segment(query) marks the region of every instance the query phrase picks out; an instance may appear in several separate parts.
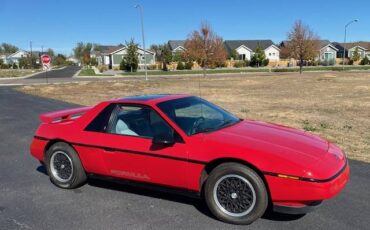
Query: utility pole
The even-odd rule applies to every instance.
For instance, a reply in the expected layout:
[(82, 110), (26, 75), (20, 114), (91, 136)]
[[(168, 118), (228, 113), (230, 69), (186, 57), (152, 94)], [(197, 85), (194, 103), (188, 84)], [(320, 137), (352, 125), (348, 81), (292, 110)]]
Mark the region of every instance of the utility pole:
[(31, 70), (33, 68), (32, 57), (32, 41), (30, 41), (30, 58)]
[(145, 75), (145, 79), (148, 80), (147, 72), (147, 68), (146, 51), (145, 43), (144, 26), (143, 13), (142, 6), (138, 4), (134, 6), (135, 8), (139, 9), (141, 21), (142, 38), (144, 53), (144, 65)]

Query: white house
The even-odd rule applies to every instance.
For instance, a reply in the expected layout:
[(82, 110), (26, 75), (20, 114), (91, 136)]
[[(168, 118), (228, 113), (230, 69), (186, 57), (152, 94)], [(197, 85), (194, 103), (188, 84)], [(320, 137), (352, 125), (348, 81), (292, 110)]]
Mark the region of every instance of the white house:
[(267, 58), (271, 61), (279, 61), (280, 59), (280, 50), (276, 45), (275, 46), (271, 40), (225, 40), (224, 43), (225, 48), (228, 52), (231, 55), (235, 50), (238, 55), (239, 55), (239, 59), (242, 60), (250, 60), (258, 46), (263, 50), (264, 50), (266, 58)]
[(185, 51), (185, 40), (169, 40), (168, 43), (168, 45), (173, 54), (177, 53), (181, 53), (181, 52)]
[[(101, 46), (101, 51), (95, 53), (96, 59), (99, 65), (106, 65), (111, 69), (114, 67), (118, 67), (120, 64), (123, 58), (127, 53), (127, 47), (122, 45), (120, 46)], [(145, 54), (146, 60), (146, 64), (148, 65), (155, 64), (155, 53), (149, 50), (146, 50)], [(137, 53), (138, 51), (139, 63), (139, 68), (143, 68), (144, 64), (144, 51), (143, 49), (139, 47)]]
[(357, 49), (358, 54), (359, 52), (360, 59), (364, 58), (367, 52), (367, 49), (361, 46), (357, 46), (359, 45), (352, 47), (348, 49), (348, 54), (349, 58), (352, 58), (354, 53), (356, 50)]
[(320, 62), (334, 65), (335, 63), (335, 58), (337, 57), (337, 53), (339, 49), (335, 47), (336, 46), (329, 41), (327, 40), (321, 40), (319, 41), (320, 45), (320, 48), (318, 56), (318, 58), (317, 58)]
[(19, 50), (12, 54), (4, 54), (0, 55), (0, 59), (2, 59), (4, 64), (11, 64), (16, 63), (18, 66), (19, 62), (19, 59), (23, 58), (21, 57), (26, 57), (30, 54), (26, 51), (22, 50)]

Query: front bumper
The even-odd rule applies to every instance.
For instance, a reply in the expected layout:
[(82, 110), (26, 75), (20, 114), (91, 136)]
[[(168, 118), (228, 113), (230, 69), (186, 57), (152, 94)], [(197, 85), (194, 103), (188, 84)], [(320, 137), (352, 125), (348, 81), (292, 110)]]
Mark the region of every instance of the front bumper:
[(303, 205), (290, 205), (274, 204), (273, 207), (273, 211), (276, 212), (282, 213), (295, 215), (304, 214), (308, 213), (313, 211), (320, 206), (321, 206), (322, 201), (318, 201)]
[(344, 167), (344, 169), (333, 178), (330, 178), (330, 180), (316, 181), (314, 182), (298, 180), (288, 179), (269, 175), (265, 175), (266, 180), (269, 186), (272, 201), (273, 205), (279, 208), (280, 206), (284, 208), (288, 207), (299, 208), (309, 207), (318, 202), (324, 200), (329, 199), (335, 196), (341, 192), (344, 188), (349, 180), (350, 169), (348, 163)]

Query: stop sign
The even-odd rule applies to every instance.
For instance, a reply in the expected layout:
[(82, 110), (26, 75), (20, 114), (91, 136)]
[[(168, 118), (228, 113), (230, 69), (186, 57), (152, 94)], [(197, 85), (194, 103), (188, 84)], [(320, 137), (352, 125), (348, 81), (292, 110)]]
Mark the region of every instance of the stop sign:
[(41, 60), (43, 64), (50, 64), (51, 60), (50, 56), (46, 54), (45, 54), (41, 56)]

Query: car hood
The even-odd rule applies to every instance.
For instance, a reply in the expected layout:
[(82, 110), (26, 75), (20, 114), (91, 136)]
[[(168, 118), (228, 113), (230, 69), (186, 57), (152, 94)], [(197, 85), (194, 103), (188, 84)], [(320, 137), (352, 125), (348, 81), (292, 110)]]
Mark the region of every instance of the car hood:
[[(236, 124), (212, 133), (205, 134), (205, 141), (209, 143), (212, 152), (217, 152), (220, 148), (227, 149), (229, 157), (235, 157), (242, 158), (264, 171), (283, 173), (306, 177), (326, 178), (337, 172), (344, 162), (328, 161), (329, 147), (331, 144), (327, 141), (315, 135), (299, 130), (279, 125), (264, 122), (249, 120), (245, 120)], [(343, 161), (342, 153), (337, 153)], [(327, 161), (329, 165), (325, 165)]]
[(279, 125), (264, 122), (248, 120), (249, 121), (242, 121), (237, 124), (221, 130), (219, 131), (224, 135), (231, 136), (235, 138), (254, 140), (268, 144), (276, 145), (291, 151), (285, 151), (288, 153), (292, 151), (297, 152), (315, 160), (321, 159), (323, 156), (322, 154), (326, 153), (329, 147), (329, 142), (319, 137), (303, 131)]

